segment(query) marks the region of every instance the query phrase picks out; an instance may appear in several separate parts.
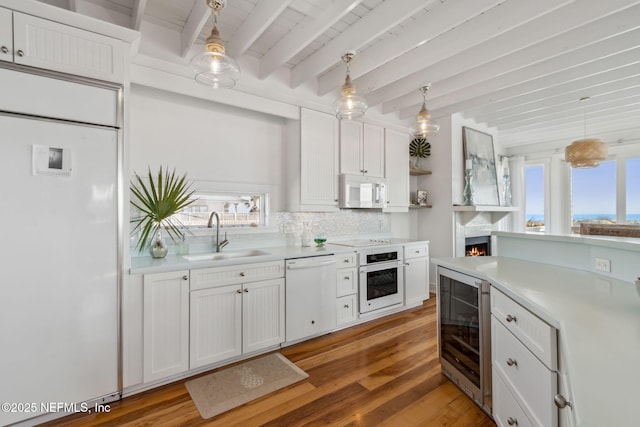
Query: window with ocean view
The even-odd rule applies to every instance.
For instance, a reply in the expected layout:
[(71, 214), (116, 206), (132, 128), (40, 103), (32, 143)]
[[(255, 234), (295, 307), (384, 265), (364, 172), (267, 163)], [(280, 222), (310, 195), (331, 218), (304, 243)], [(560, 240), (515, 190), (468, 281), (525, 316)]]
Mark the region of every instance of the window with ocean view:
[(586, 169), (571, 168), (571, 207), (572, 229), (573, 234), (579, 232), (580, 224), (585, 222), (603, 224), (616, 224), (616, 160), (609, 160), (601, 163), (598, 167)]
[(545, 228), (545, 212), (544, 171), (544, 165), (529, 165), (525, 167), (525, 227), (526, 231), (540, 232), (544, 232)]
[(627, 224), (632, 225), (640, 225), (640, 157), (626, 159), (626, 216)]

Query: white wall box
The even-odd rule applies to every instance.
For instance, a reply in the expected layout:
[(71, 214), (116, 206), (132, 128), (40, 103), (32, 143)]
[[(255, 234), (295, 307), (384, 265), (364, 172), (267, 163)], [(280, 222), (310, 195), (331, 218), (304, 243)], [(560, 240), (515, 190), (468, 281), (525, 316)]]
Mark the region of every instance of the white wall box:
[(349, 120), (342, 120), (340, 123), (340, 173), (361, 175), (384, 178), (385, 168), (385, 132), (383, 127)]
[(290, 121), (287, 127), (286, 161), (287, 187), (287, 208), (291, 211), (310, 211), (315, 212), (338, 211), (338, 120), (333, 116), (328, 114), (301, 108), (299, 121)]
[(410, 200), (409, 150), (409, 139), (408, 135), (391, 129), (385, 129), (385, 173), (387, 188), (387, 205), (383, 212), (407, 212)]
[(558, 393), (557, 352), (557, 330), (540, 319), (492, 286), (491, 291), (491, 314), (492, 351), (494, 418), (500, 427), (510, 425), (525, 425), (558, 427), (558, 410), (554, 403), (554, 397)]
[(285, 327), (284, 311), (285, 307), (285, 291), (284, 278), (275, 279), (215, 287), (191, 292), (190, 368), (193, 369), (237, 356), (276, 346), (284, 341)]
[(145, 275), (143, 279), (143, 379), (145, 383), (154, 381), (187, 371), (189, 367), (189, 270), (152, 274)]
[(404, 245), (404, 251), (405, 269), (404, 273), (405, 287), (405, 305), (417, 305), (430, 298), (428, 285), (429, 277), (429, 255), (428, 244), (422, 243), (414, 245)]
[[(0, 57), (3, 61), (87, 77), (114, 82), (122, 82), (124, 74), (124, 47), (121, 41), (109, 37), (18, 12), (1, 9), (0, 18), (2, 25), (0, 32)], [(13, 27), (13, 35), (9, 32)]]

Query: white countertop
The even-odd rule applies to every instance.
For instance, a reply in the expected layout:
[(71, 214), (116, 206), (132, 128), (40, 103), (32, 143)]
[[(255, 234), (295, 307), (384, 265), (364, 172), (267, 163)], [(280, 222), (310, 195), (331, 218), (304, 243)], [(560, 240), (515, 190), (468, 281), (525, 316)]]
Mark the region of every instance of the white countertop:
[(569, 377), (571, 395), (567, 399), (572, 401), (577, 424), (581, 427), (623, 426), (637, 426), (640, 421), (640, 394), (637, 389), (640, 384), (640, 286), (590, 272), (504, 257), (433, 258), (433, 263), (484, 279), (559, 330), (559, 350), (565, 363), (563, 370)]

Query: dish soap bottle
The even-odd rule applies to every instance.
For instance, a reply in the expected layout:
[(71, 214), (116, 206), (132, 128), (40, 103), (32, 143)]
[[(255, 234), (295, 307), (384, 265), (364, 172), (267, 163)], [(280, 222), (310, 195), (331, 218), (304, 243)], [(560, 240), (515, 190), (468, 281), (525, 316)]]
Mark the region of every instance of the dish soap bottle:
[(307, 247), (312, 246), (313, 238), (310, 228), (310, 224), (308, 222), (304, 222), (306, 223), (303, 223), (303, 230), (301, 240), (301, 244), (303, 247)]

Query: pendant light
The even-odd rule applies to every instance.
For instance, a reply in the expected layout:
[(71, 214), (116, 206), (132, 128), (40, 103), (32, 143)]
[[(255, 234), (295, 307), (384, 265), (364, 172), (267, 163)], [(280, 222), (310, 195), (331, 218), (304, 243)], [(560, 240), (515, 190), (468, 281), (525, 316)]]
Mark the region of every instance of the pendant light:
[[(574, 141), (565, 148), (565, 160), (574, 168), (592, 168), (598, 166), (600, 162), (606, 160), (608, 153), (608, 145), (598, 139), (586, 137), (586, 105), (584, 108), (584, 138)], [(591, 97), (584, 97), (580, 98), (580, 102), (588, 101)]]
[(240, 75), (240, 68), (234, 59), (226, 55), (224, 43), (220, 37), (220, 33), (217, 27), (217, 18), (226, 3), (226, 0), (204, 0), (212, 11), (214, 25), (210, 35), (206, 40), (205, 52), (197, 55), (192, 59), (191, 64), (193, 70), (195, 74), (194, 78), (198, 83), (215, 89), (220, 88), (233, 88), (236, 84)]
[(426, 85), (419, 88), (423, 96), (423, 102), (415, 121), (410, 128), (410, 132), (414, 138), (422, 138), (426, 139), (431, 135), (435, 134), (439, 131), (440, 127), (438, 123), (431, 119), (431, 115), (426, 107), (426, 92), (430, 89), (430, 85)]
[(341, 95), (333, 104), (337, 119), (351, 119), (363, 116), (368, 107), (365, 99), (362, 97), (356, 94), (356, 90), (350, 78), (350, 68), (349, 64), (355, 55), (355, 51), (347, 51), (342, 57), (343, 62), (346, 64), (346, 75), (345, 82), (341, 89)]

